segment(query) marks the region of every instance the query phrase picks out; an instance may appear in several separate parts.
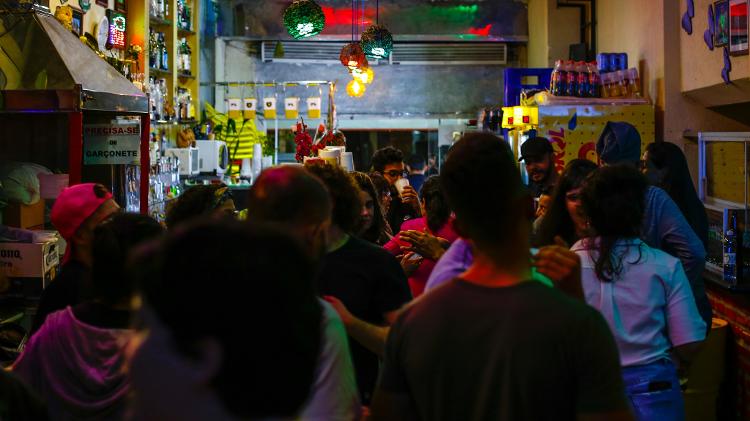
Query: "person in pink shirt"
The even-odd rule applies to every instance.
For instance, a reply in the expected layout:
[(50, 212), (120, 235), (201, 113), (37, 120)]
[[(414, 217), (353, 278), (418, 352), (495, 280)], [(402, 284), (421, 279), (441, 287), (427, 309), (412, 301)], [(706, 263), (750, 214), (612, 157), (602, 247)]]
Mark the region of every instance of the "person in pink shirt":
[(444, 196), (438, 176), (432, 176), (426, 180), (420, 192), (421, 197), (422, 217), (408, 220), (402, 224), (400, 232), (384, 245), (385, 249), (395, 255), (402, 256), (402, 266), (409, 277), (408, 281), (413, 297), (417, 297), (423, 293), (427, 281), (437, 261), (442, 255), (447, 247), (459, 237), (452, 225), (451, 210)]

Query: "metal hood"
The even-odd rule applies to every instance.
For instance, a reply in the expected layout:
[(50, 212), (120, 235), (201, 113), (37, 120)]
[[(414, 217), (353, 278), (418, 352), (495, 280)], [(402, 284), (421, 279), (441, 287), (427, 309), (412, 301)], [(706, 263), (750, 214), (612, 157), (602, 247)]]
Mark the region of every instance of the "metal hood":
[(0, 60), (0, 85), (2, 97), (0, 111), (10, 112), (37, 111), (44, 112), (90, 110), (96, 111), (148, 113), (148, 101), (146, 95), (78, 39), (50, 14), (35, 10), (24, 12), (11, 12), (0, 14)]

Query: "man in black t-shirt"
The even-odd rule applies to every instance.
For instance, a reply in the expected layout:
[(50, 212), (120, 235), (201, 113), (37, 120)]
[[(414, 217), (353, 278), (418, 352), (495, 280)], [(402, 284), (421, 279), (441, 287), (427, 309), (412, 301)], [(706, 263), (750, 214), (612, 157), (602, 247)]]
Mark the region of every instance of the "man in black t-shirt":
[[(319, 177), (329, 190), (333, 202), (332, 223), (328, 231), (328, 254), (323, 258), (317, 280), (318, 292), (324, 296), (332, 296), (341, 300), (354, 316), (375, 325), (389, 325), (395, 321), (399, 309), (411, 299), (407, 278), (397, 260), (388, 252), (381, 248), (349, 235), (357, 224), (361, 207), (358, 189), (352, 177), (339, 167), (320, 164), (307, 165), (307, 170)], [(350, 337), (349, 343), (357, 379), (358, 386), (363, 404), (368, 405), (378, 377), (379, 365), (378, 357)]]
[[(415, 419), (435, 421), (452, 420), (573, 420), (577, 419), (619, 421), (632, 420), (624, 392), (617, 349), (612, 335), (600, 314), (580, 301), (530, 279), (529, 235), (533, 216), (532, 199), (523, 186), (509, 147), (495, 136), (485, 133), (468, 134), (456, 144), (441, 173), (441, 182), (456, 216), (456, 228), (473, 246), (474, 260), (469, 269), (458, 278), (426, 294), (403, 311), (391, 329), (386, 346), (383, 374), (372, 405), (372, 419), (389, 421)], [(492, 195), (484, 191), (487, 185), (493, 186)]]

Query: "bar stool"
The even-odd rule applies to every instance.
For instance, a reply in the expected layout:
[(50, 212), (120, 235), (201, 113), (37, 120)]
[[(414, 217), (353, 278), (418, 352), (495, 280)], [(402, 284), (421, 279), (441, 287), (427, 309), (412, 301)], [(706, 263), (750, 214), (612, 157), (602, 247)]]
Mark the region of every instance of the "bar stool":
[(725, 367), (725, 354), (728, 325), (727, 321), (721, 319), (713, 318), (710, 332), (701, 350), (692, 363), (689, 369), (687, 388), (683, 393), (685, 405), (686, 421), (715, 421), (717, 413), (717, 402), (720, 386), (723, 380)]

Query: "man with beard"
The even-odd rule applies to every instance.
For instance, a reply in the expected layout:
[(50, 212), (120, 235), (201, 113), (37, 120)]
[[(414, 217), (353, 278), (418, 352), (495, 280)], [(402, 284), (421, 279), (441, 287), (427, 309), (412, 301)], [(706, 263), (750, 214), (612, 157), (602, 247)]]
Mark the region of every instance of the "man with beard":
[[(261, 174), (250, 191), (248, 199), (249, 221), (272, 223), (288, 230), (304, 247), (312, 259), (319, 262), (327, 252), (327, 234), (331, 225), (332, 204), (327, 189), (319, 179), (301, 168), (290, 166), (269, 168)], [(320, 300), (323, 311), (321, 350), (309, 400), (300, 415), (301, 419), (346, 421), (358, 418), (360, 408), (353, 367), (345, 331), (341, 320), (329, 304)]]
[(539, 197), (543, 191), (551, 191), (558, 180), (558, 175), (555, 169), (553, 153), (553, 149), (548, 139), (541, 137), (534, 137), (524, 142), (521, 146), (521, 155), (519, 162), (524, 161), (526, 170), (529, 177), (529, 189), (534, 197)]

